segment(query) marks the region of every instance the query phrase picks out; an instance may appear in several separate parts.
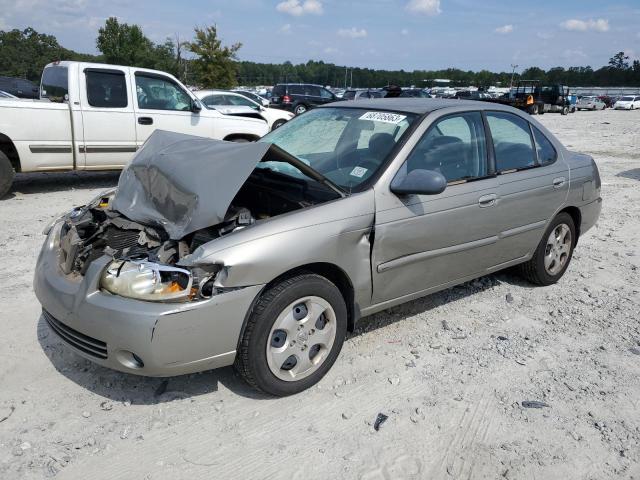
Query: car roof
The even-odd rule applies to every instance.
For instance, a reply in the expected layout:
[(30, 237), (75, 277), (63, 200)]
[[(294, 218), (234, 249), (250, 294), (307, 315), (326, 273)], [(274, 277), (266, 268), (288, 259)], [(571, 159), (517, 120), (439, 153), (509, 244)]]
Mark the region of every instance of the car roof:
[(484, 109), (496, 109), (499, 104), (476, 101), (472, 101), (453, 99), (425, 98), (409, 97), (397, 97), (395, 98), (369, 99), (361, 100), (355, 103), (343, 102), (330, 103), (323, 105), (318, 108), (328, 108), (333, 107), (348, 108), (390, 110), (400, 112), (419, 114), (421, 115), (444, 108), (465, 106)]

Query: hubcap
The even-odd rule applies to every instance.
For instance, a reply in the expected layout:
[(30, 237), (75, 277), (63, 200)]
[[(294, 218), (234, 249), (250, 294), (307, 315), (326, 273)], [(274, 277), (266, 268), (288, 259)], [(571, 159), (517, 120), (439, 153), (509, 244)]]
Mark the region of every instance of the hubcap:
[(271, 329), (266, 348), (266, 355), (269, 368), (276, 377), (285, 381), (296, 381), (304, 378), (317, 371), (326, 359), (334, 343), (337, 331), (335, 312), (329, 303), (321, 297), (313, 296), (307, 296), (299, 299), (287, 306), (278, 316)]
[(306, 112), (306, 107), (302, 106), (298, 106), (296, 110), (298, 115), (303, 113)]
[(553, 230), (548, 237), (545, 252), (544, 261), (545, 269), (549, 275), (557, 275), (563, 269), (569, 258), (572, 243), (571, 232), (567, 224), (558, 224)]

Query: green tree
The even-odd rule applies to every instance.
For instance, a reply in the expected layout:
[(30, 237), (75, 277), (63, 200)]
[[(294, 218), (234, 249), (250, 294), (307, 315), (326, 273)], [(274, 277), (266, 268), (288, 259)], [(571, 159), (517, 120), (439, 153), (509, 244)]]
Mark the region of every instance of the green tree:
[(195, 27), (195, 38), (192, 42), (188, 42), (186, 46), (196, 57), (191, 63), (194, 71), (196, 83), (203, 87), (208, 88), (214, 87), (223, 88), (229, 88), (237, 83), (237, 71), (236, 54), (243, 44), (237, 43), (230, 46), (222, 46), (222, 41), (218, 38), (216, 25), (203, 28)]
[(628, 61), (630, 57), (622, 51), (616, 54), (610, 58), (609, 62), (609, 66), (615, 69), (621, 70), (625, 70), (629, 69), (629, 65)]
[(120, 24), (116, 17), (110, 17), (106, 21), (104, 26), (100, 28), (96, 42), (98, 48), (102, 53), (106, 62), (114, 64), (152, 68), (154, 65), (154, 44), (143, 33), (141, 29), (138, 25), (129, 25), (125, 23)]
[(49, 63), (58, 60), (92, 60), (96, 58), (92, 55), (80, 54), (60, 46), (55, 36), (37, 33), (33, 28), (29, 27), (23, 30), (14, 29), (10, 31), (0, 31), (0, 75), (26, 78), (33, 81), (38, 81), (44, 66)]

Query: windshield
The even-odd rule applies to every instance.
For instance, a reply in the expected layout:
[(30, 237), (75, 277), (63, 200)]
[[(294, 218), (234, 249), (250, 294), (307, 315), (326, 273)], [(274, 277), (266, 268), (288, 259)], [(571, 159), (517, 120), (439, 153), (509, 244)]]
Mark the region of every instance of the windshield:
[[(352, 191), (372, 177), (383, 165), (390, 152), (415, 120), (417, 116), (413, 114), (348, 108), (319, 108), (308, 112), (295, 118), (268, 134), (259, 141), (273, 143), (309, 166), (346, 191)], [(286, 163), (269, 161), (260, 163), (257, 168), (265, 168), (297, 178), (307, 178), (298, 169)]]
[(622, 101), (633, 101), (633, 97), (627, 96), (625, 96), (620, 99)]

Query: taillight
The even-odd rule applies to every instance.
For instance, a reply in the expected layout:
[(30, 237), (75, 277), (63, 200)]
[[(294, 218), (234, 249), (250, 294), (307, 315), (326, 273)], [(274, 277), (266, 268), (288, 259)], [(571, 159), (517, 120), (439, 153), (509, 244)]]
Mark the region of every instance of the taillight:
[(285, 103), (289, 103), (291, 100), (290, 96), (286, 95), (285, 94), (282, 98), (282, 102)]

